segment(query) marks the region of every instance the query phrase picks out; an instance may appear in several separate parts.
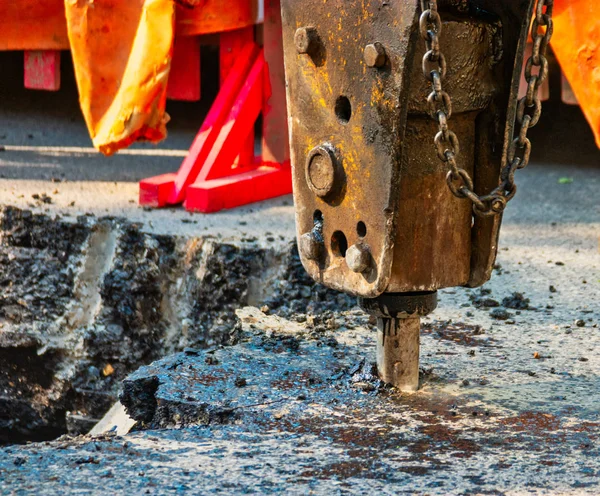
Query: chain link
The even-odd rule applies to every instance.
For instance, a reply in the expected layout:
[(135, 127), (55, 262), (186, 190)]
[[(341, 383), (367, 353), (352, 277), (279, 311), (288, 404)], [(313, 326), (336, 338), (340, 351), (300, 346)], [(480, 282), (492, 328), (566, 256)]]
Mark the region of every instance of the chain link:
[(538, 124), (541, 114), (542, 106), (539, 94), (539, 89), (548, 76), (548, 62), (545, 55), (553, 32), (552, 10), (554, 0), (537, 0), (535, 15), (531, 27), (531, 36), (533, 43), (532, 55), (526, 62), (524, 73), (527, 84), (527, 94), (518, 101), (516, 119), (520, 127), (518, 135), (511, 141), (507, 155), (507, 161), (501, 173), (501, 184), (487, 195), (480, 196), (475, 193), (473, 181), (468, 172), (457, 165), (456, 159), (460, 151), (459, 139), (447, 125), (452, 113), (452, 103), (450, 95), (442, 89), (447, 70), (446, 60), (440, 48), (440, 36), (442, 29), (442, 23), (437, 6), (437, 0), (421, 0), (422, 13), (419, 22), (420, 33), (426, 44), (427, 49), (422, 62), (423, 73), (426, 79), (432, 83), (432, 90), (427, 99), (428, 114), (438, 123), (439, 130), (434, 139), (439, 159), (448, 165), (449, 169), (446, 179), (449, 189), (455, 197), (469, 199), (473, 204), (474, 213), (478, 216), (492, 216), (502, 213), (517, 191), (514, 177), (516, 170), (524, 168), (528, 165), (531, 151), (531, 143), (527, 136), (528, 130)]

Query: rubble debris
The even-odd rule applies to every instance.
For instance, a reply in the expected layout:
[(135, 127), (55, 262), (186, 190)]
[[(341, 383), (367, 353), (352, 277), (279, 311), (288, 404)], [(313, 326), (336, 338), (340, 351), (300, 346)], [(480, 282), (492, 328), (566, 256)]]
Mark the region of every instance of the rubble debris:
[(513, 292), (510, 296), (503, 298), (502, 302), (502, 306), (506, 308), (514, 309), (519, 310), (529, 310), (533, 308), (530, 305), (530, 299), (525, 297), (522, 293), (518, 292)]
[(421, 334), (426, 335), (431, 334), (432, 337), (444, 341), (449, 341), (456, 344), (467, 346), (484, 346), (489, 347), (494, 345), (495, 340), (487, 335), (485, 331), (480, 325), (470, 325), (458, 322), (444, 321), (435, 321), (431, 322), (423, 323), (421, 327)]
[(492, 308), (499, 307), (500, 303), (495, 299), (490, 297), (491, 293), (491, 290), (487, 288), (480, 288), (478, 292), (470, 295), (470, 299), (473, 305), (477, 308)]
[[(0, 385), (6, 392), (0, 402), (0, 441), (53, 438), (63, 432), (82, 433), (115, 403), (122, 378), (139, 367), (170, 353), (188, 348), (200, 349), (235, 341), (235, 310), (250, 303), (267, 306), (273, 314), (293, 314), (295, 308), (307, 313), (325, 311), (326, 320), (314, 319), (314, 327), (333, 325), (332, 308), (348, 309), (355, 304), (355, 299), (321, 287), (304, 274), (293, 242), (278, 249), (243, 243), (235, 245), (209, 239), (154, 235), (143, 232), (139, 225), (118, 218), (83, 216), (71, 222), (5, 206), (0, 211), (0, 283), (4, 287), (0, 299)], [(297, 344), (291, 336), (284, 346), (292, 350)], [(335, 346), (337, 341), (331, 336), (327, 345)]]
[(512, 314), (505, 309), (503, 308), (497, 308), (491, 312), (490, 313), (490, 317), (497, 320), (508, 320), (514, 314)]

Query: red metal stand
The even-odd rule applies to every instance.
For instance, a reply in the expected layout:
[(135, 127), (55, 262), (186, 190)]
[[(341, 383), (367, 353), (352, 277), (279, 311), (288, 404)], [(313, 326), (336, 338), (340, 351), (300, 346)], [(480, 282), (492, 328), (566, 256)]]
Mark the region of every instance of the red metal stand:
[[(141, 205), (158, 207), (183, 203), (187, 210), (209, 213), (291, 193), (292, 189), (288, 147), (282, 49), (269, 51), (270, 47), (282, 45), (275, 34), (268, 38), (265, 24), (265, 50), (261, 49), (252, 41), (253, 32), (246, 28), (222, 35), (221, 56), (222, 77), (227, 70), (227, 76), (222, 79), (222, 87), (178, 172), (154, 177), (141, 181), (139, 199)], [(261, 111), (264, 119), (263, 157), (254, 157), (254, 125)], [(276, 22), (271, 24), (271, 28), (281, 31)], [(273, 69), (269, 70), (266, 59), (270, 59)]]

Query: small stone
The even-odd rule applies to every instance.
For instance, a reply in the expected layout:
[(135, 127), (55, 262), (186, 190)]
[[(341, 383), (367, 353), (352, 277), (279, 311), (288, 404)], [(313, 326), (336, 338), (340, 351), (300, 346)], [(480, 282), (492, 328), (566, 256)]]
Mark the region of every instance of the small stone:
[(530, 309), (530, 299), (525, 297), (522, 293), (514, 292), (511, 296), (507, 297), (502, 300), (502, 305), (507, 308), (518, 310), (525, 310)]
[(353, 386), (364, 392), (372, 392), (376, 390), (376, 389), (375, 385), (369, 382), (357, 382), (353, 384)]
[(579, 360), (581, 362), (585, 362), (589, 361), (589, 359), (585, 357), (580, 357)]
[(245, 387), (247, 385), (247, 381), (245, 378), (241, 377), (237, 377), (234, 382), (235, 386), (241, 388), (241, 387)]
[(220, 363), (218, 359), (215, 357), (211, 355), (208, 355), (205, 359), (205, 363), (208, 365), (217, 365)]
[(490, 316), (494, 319), (499, 320), (506, 320), (508, 319), (513, 315), (506, 310), (506, 309), (502, 308), (498, 308), (490, 312)]
[(558, 290), (554, 287), (556, 286), (550, 285), (549, 287), (549, 291), (552, 293), (556, 293), (557, 291)]
[(103, 368), (102, 372), (105, 377), (109, 376), (113, 374), (115, 370), (113, 366), (110, 364), (105, 364), (107, 365)]
[(585, 325), (585, 321), (582, 319), (578, 319), (575, 323), (577, 327), (584, 327)]

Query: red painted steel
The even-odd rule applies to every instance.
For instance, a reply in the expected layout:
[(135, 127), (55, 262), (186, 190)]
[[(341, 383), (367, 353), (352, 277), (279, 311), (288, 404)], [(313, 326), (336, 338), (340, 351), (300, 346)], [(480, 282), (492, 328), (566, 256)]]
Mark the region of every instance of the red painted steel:
[(165, 206), (168, 202), (169, 196), (173, 188), (173, 184), (176, 176), (174, 172), (165, 174), (145, 179), (140, 182), (139, 199), (140, 205), (148, 206), (157, 208)]
[(290, 166), (270, 166), (264, 165), (255, 169), (232, 176), (219, 179), (198, 182), (188, 188), (188, 193), (185, 203), (185, 208), (190, 211), (206, 213), (212, 213), (224, 209), (233, 208), (268, 199), (292, 193), (291, 172)]
[(24, 52), (24, 88), (50, 91), (58, 91), (60, 88), (60, 51), (56, 50), (33, 50)]
[(151, 191), (155, 191), (158, 179), (154, 177), (140, 181), (140, 203), (144, 205), (163, 207), (168, 203), (175, 204), (183, 202), (186, 189), (197, 177), (212, 148), (221, 128), (234, 101), (245, 80), (250, 69), (259, 52), (258, 46), (250, 44), (245, 47), (215, 100), (188, 153), (174, 179), (161, 176), (166, 185), (162, 188), (169, 188), (169, 193), (167, 197), (151, 198)]
[[(291, 193), (292, 189), (289, 155), (281, 25), (278, 0), (266, 0), (265, 5), (264, 50), (259, 50), (253, 41), (253, 29), (248, 28), (221, 34), (220, 58), (222, 87), (177, 174), (168, 174), (140, 181), (140, 204), (157, 207), (184, 202), (186, 210), (209, 213)], [(263, 115), (263, 157), (254, 158), (254, 126), (261, 111)]]
[(262, 101), (265, 66), (264, 56), (262, 51), (255, 61), (239, 93), (219, 131), (217, 138), (198, 176), (198, 180), (216, 179), (231, 175), (233, 163), (253, 128), (262, 108)]
[(174, 41), (173, 56), (171, 62), (171, 66), (167, 90), (167, 98), (174, 100), (187, 101), (199, 101), (201, 98), (201, 68), (200, 39), (194, 35), (187, 37), (176, 37)]
[[(245, 45), (254, 41), (254, 26), (250, 26), (246, 28), (221, 33), (220, 38), (220, 77), (221, 85), (223, 85), (237, 59), (240, 55)], [(254, 130), (251, 130), (245, 143), (240, 152), (240, 154), (234, 163), (241, 167), (253, 166), (255, 155), (255, 137)]]

